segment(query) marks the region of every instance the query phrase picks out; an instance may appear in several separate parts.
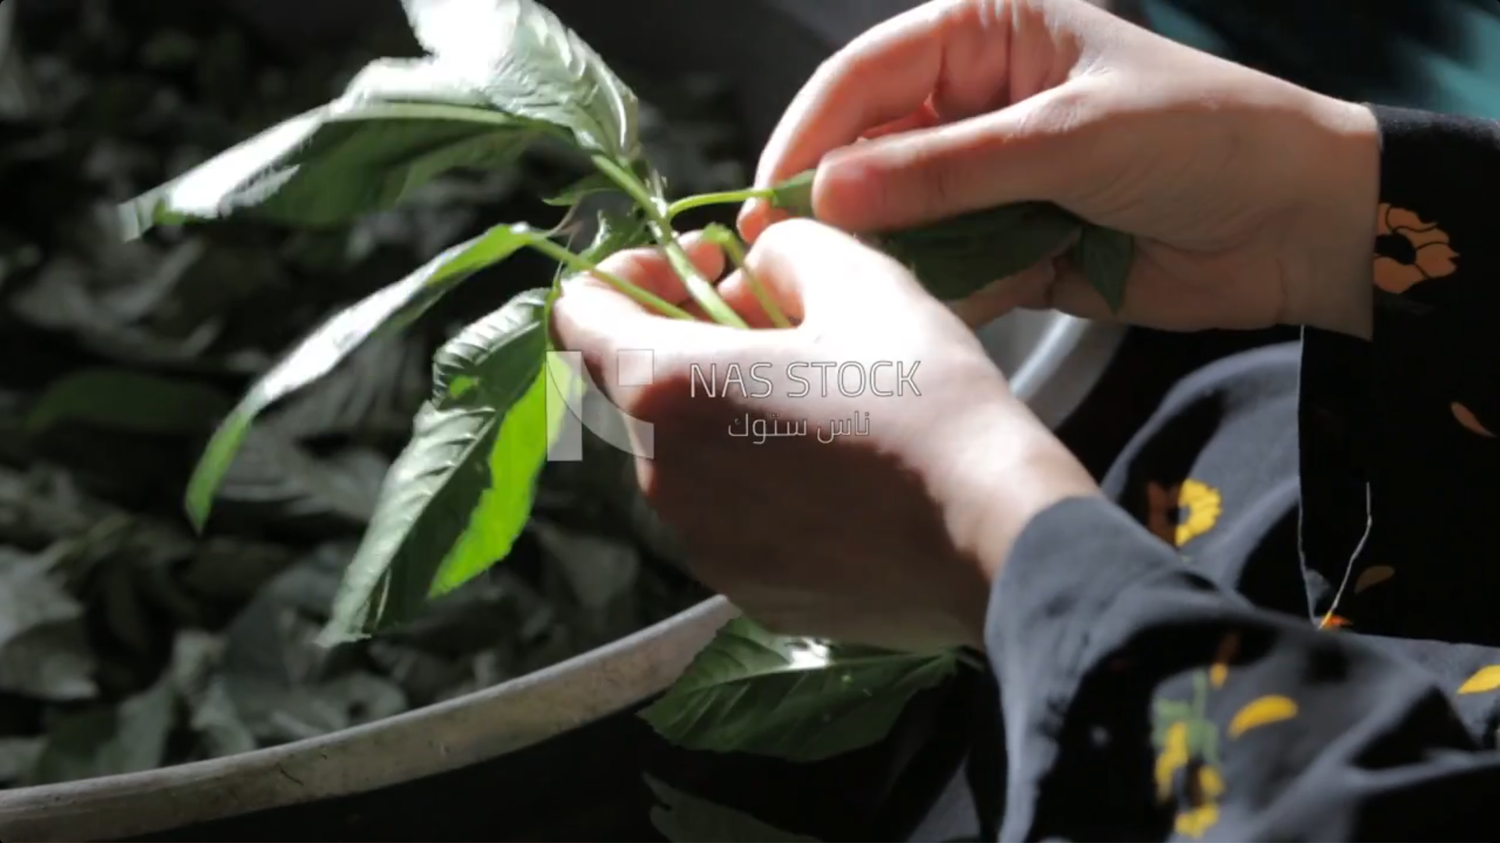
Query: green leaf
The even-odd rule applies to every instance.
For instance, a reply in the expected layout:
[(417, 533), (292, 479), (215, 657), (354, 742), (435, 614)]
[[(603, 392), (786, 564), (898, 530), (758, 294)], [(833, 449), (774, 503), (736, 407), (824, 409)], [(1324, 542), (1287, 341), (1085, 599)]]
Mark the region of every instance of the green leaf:
[(138, 433), (162, 435), (197, 435), (209, 430), (231, 405), (229, 399), (218, 390), (200, 383), (123, 369), (90, 369), (73, 373), (51, 383), (33, 406), (26, 420), (26, 428), (35, 435), (61, 424), (78, 423)]
[(441, 297), (475, 272), (499, 262), (541, 235), (522, 226), (497, 225), (478, 237), (447, 250), (410, 275), (333, 316), (316, 329), (255, 384), (222, 423), (208, 445), (190, 481), (186, 501), (187, 512), (197, 528), (201, 530), (212, 506), (212, 499), (255, 417), (276, 401), (325, 376), (372, 335), (406, 327)]
[(813, 217), (812, 192), (816, 169), (805, 171), (774, 186), (770, 203), (773, 207), (788, 211), (799, 216)]
[(482, 95), (430, 61), (378, 60), (358, 74), (339, 99), (288, 120), (224, 152), (170, 182), (120, 206), (118, 213), (125, 238), (134, 240), (155, 225), (222, 219), (244, 214), (285, 224), (319, 226), (342, 223), (360, 214), (393, 207), (420, 186), (449, 169), (506, 167), (550, 128), (490, 109)]
[(594, 50), (566, 26), (552, 12), (534, 0), (403, 0), (409, 21), (419, 41), (454, 78), (483, 91), (490, 104), (503, 112), (567, 129), (582, 148), (622, 161), (635, 160), (640, 154), (638, 99)]
[(720, 752), (742, 752), (802, 762), (817, 761), (879, 742), (887, 735), (909, 700), (920, 691), (937, 685), (953, 673), (958, 660), (954, 653), (912, 654), (774, 635), (741, 617), (726, 624), (663, 697), (643, 711), (641, 716), (664, 738), (686, 749)]
[(1084, 225), (1078, 244), (1074, 247), (1072, 257), (1091, 285), (1099, 292), (1113, 312), (1118, 313), (1123, 303), (1126, 284), (1134, 260), (1134, 239), (1131, 235), (1111, 229), (1093, 225)]
[(613, 179), (603, 173), (595, 172), (575, 182), (558, 195), (542, 200), (549, 205), (567, 207), (571, 207), (587, 196), (600, 193), (618, 193), (620, 189)]
[(768, 824), (746, 813), (699, 798), (675, 789), (648, 775), (644, 779), (662, 805), (653, 807), (651, 814), (652, 823), (663, 836), (673, 843), (819, 843), (817, 838), (792, 833)]
[(435, 355), (433, 396), (416, 417), (412, 439), (385, 479), (374, 517), (346, 573), (329, 623), (320, 639), (326, 645), (362, 638), (413, 618), (427, 598), (449, 592), (504, 558), (529, 517), (536, 478), (545, 460), (557, 411), (549, 397), (547, 317), (551, 290), (529, 290), (461, 332)]
[(909, 267), (929, 291), (942, 300), (960, 300), (994, 282), (1024, 270), (1051, 256), (1079, 231), (1082, 224), (1076, 217), (1055, 205), (1039, 202), (1024, 202), (968, 213), (943, 221), (903, 231), (884, 234), (875, 238), (882, 249)]

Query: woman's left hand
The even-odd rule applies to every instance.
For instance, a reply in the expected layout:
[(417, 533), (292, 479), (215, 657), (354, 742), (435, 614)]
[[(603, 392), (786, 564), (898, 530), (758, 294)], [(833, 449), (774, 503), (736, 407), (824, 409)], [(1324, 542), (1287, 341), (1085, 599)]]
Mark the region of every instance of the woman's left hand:
[[(563, 348), (581, 352), (595, 380), (626, 414), (652, 426), (650, 454), (637, 439), (637, 472), (648, 501), (683, 540), (694, 574), (774, 631), (910, 649), (961, 644), (980, 646), (990, 586), (1013, 541), (1032, 516), (1062, 498), (1099, 493), (1091, 476), (1011, 392), (973, 333), (895, 261), (838, 231), (812, 221), (792, 220), (768, 228), (747, 256), (747, 265), (797, 327), (748, 331), (657, 316), (592, 277), (570, 281), (555, 308), (554, 330)], [(663, 260), (645, 250), (614, 255), (601, 267), (680, 305), (689, 297)], [(720, 286), (727, 301), (746, 318), (761, 311), (738, 272)], [(700, 244), (692, 249), (705, 274), (716, 277), (724, 256)]]

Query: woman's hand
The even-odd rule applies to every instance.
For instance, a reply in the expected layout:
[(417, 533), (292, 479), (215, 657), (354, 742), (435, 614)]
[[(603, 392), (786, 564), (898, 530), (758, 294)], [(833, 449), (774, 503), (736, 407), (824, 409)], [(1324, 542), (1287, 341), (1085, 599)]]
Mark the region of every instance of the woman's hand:
[[(693, 572), (753, 618), (779, 631), (903, 648), (981, 643), (989, 587), (1014, 538), (1035, 513), (1066, 497), (1098, 493), (1092, 478), (1016, 397), (972, 334), (893, 260), (820, 223), (798, 219), (769, 227), (747, 255), (747, 265), (798, 327), (749, 331), (656, 316), (593, 278), (570, 282), (555, 306), (555, 331), (562, 347), (581, 352), (595, 380), (625, 413), (652, 426), (651, 455), (636, 457), (640, 484), (658, 514), (682, 537)], [(678, 304), (689, 298), (667, 265), (650, 250), (610, 257), (601, 267)], [(737, 272), (722, 285), (730, 305), (747, 316), (758, 308)], [(724, 256), (699, 244), (691, 249), (705, 274), (716, 278)], [(639, 371), (644, 359), (651, 367), (649, 379)]]
[[(1372, 256), (1376, 225), (1379, 147), (1374, 116), (1362, 106), (1332, 99), (1158, 37), (1080, 0), (935, 0), (870, 30), (824, 64), (791, 105), (762, 156), (756, 182), (763, 187), (817, 165), (813, 199), (818, 219), (856, 233), (904, 227), (976, 209), (1023, 200), (1051, 200), (1096, 223), (1137, 235), (1138, 247), (1120, 319), (1163, 329), (1258, 328), (1285, 322), (1369, 336)], [(1070, 265), (1048, 262), (964, 302), (967, 321), (977, 325), (1013, 307), (1053, 307), (1096, 319), (1110, 316), (1102, 300)], [(741, 230), (752, 241), (772, 217), (764, 203), (751, 203), (742, 215)]]

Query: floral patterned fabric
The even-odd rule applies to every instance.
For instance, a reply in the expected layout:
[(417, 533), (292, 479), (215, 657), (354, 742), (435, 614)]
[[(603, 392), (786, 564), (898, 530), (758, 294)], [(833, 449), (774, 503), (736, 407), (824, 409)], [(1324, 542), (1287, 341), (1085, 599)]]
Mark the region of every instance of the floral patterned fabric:
[(1489, 528), (1500, 507), (1500, 242), (1487, 201), (1500, 187), (1500, 123), (1376, 107), (1382, 130), (1382, 188), (1371, 264), (1377, 307), (1373, 342), (1306, 330), (1300, 343), (1261, 349), (1216, 363), (1178, 385), (1102, 483), (1113, 502), (1065, 501), (1037, 517), (1020, 537), (992, 598), (987, 637), (1002, 696), (1010, 768), (1002, 839), (1500, 840), (1500, 818), (1488, 807), (1500, 792), (1500, 614), (1490, 608), (1500, 590), (1500, 551)]

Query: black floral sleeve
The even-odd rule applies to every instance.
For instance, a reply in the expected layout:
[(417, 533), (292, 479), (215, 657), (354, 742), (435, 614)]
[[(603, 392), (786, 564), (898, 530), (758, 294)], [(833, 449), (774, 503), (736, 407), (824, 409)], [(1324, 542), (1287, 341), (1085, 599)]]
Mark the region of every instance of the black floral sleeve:
[(1500, 512), (1500, 245), (1493, 197), (1500, 196), (1500, 128), (1489, 122), (1375, 107), (1382, 130), (1382, 185), (1370, 279), (1377, 289), (1374, 337), (1369, 342), (1307, 330), (1299, 347), (1274, 348), (1219, 363), (1180, 386), (1104, 480), (1108, 500), (1070, 500), (1037, 516), (1019, 539), (992, 595), (986, 641), (1001, 690), (1009, 766), (1002, 839), (1500, 840), (1500, 750), (1500, 615), (1491, 608), (1500, 587), (1500, 557), (1490, 525)]

